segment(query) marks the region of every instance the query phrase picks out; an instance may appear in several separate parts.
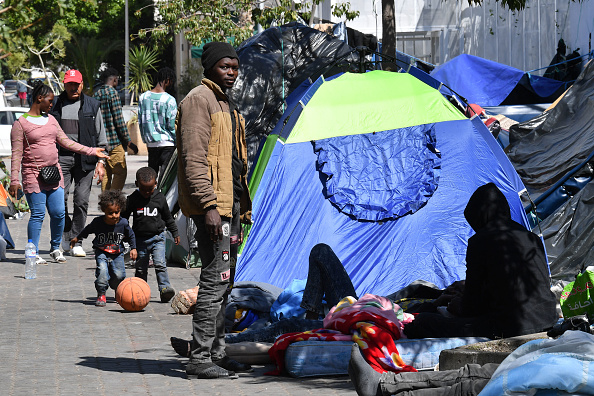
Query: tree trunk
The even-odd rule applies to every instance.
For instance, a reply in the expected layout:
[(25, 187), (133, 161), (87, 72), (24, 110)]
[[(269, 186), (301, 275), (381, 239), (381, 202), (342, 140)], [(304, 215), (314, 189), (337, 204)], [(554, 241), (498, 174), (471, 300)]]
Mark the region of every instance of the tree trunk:
[[(395, 0), (382, 0), (382, 53), (395, 58), (396, 52), (396, 31), (395, 8)], [(397, 70), (396, 64), (385, 62), (382, 65), (385, 70)]]

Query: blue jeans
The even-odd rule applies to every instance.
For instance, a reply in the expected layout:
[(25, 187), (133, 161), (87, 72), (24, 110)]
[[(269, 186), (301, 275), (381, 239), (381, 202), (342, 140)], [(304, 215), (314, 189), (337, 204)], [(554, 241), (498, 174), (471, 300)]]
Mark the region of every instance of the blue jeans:
[(138, 257), (137, 258), (135, 266), (135, 276), (147, 281), (149, 258), (152, 253), (154, 266), (158, 284), (159, 291), (165, 288), (171, 286), (169, 281), (166, 263), (165, 253), (166, 247), (165, 239), (166, 241), (165, 230), (163, 232), (147, 239), (143, 239), (137, 236), (136, 240)]
[(95, 248), (96, 269), (95, 274), (96, 278), (95, 285), (98, 295), (104, 295), (110, 286), (115, 291), (120, 283), (126, 278), (124, 256), (123, 252), (118, 254), (111, 254)]
[(39, 242), (41, 230), (45, 215), (46, 207), (50, 217), (50, 232), (51, 236), (50, 245), (50, 252), (60, 248), (59, 247), (62, 239), (62, 235), (64, 227), (65, 212), (64, 199), (64, 191), (61, 186), (54, 190), (43, 190), (38, 193), (27, 193), (26, 198), (30, 208), (30, 218), (28, 224), (27, 233), (28, 239), (31, 239), (39, 253)]
[(322, 301), (324, 297), (329, 307), (332, 307), (345, 297), (350, 296), (358, 298), (355, 291), (349, 276), (338, 258), (330, 247), (325, 244), (318, 244), (312, 248), (309, 258), (309, 265), (307, 281), (302, 300), (301, 307), (308, 311), (320, 314), (324, 313)]

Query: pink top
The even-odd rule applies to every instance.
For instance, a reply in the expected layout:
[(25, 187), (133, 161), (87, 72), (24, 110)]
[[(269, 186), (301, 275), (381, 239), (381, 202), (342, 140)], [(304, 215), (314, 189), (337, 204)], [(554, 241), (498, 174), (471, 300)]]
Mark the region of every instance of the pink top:
[[(47, 184), (42, 182), (39, 178), (39, 169), (48, 166), (57, 166), (61, 175), (61, 170), (58, 160), (58, 152), (56, 143), (62, 147), (71, 151), (90, 156), (96, 155), (95, 149), (84, 146), (69, 139), (59, 125), (56, 119), (48, 114), (48, 122), (44, 125), (37, 125), (28, 121), (25, 117), (21, 116), (13, 125), (11, 132), (12, 155), (11, 162), (11, 185), (19, 183), (19, 169), (22, 173), (22, 184), (25, 193), (37, 193), (43, 190), (51, 190), (64, 186), (63, 175), (59, 183)], [(22, 132), (26, 133), (26, 140)]]

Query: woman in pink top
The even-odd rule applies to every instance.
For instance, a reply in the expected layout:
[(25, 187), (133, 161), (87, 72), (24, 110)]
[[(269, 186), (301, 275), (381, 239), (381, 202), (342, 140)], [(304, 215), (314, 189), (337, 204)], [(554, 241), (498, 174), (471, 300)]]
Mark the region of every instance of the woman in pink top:
[[(63, 176), (58, 183), (46, 184), (39, 178), (39, 169), (48, 166), (57, 166), (61, 173), (56, 144), (69, 150), (86, 155), (108, 158), (101, 148), (92, 148), (84, 146), (69, 139), (60, 127), (55, 118), (47, 114), (52, 105), (54, 95), (49, 86), (41, 84), (34, 88), (32, 96), (33, 102), (29, 111), (18, 119), (13, 125), (11, 132), (12, 155), (11, 164), (11, 184), (9, 188), (10, 194), (16, 197), (18, 190), (21, 186), (19, 182), (19, 170), (22, 175), (23, 188), (30, 208), (31, 213), (28, 225), (28, 239), (32, 240), (38, 250), (39, 240), (46, 207), (50, 217), (51, 238), (50, 243), (50, 255), (55, 262), (64, 263), (65, 259), (59, 248), (64, 227), (65, 212)], [(38, 254), (37, 259), (37, 264), (47, 264)]]

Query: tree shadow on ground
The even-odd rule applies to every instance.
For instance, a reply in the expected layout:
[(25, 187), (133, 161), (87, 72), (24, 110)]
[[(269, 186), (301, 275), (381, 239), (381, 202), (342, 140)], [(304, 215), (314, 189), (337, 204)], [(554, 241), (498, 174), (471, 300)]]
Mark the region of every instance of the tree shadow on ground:
[(159, 374), (171, 377), (186, 378), (185, 372), (180, 364), (180, 359), (157, 360), (153, 359), (138, 359), (123, 357), (114, 358), (108, 357), (82, 356), (80, 362), (76, 363), (78, 365), (96, 369), (108, 372), (133, 373), (146, 374)]

